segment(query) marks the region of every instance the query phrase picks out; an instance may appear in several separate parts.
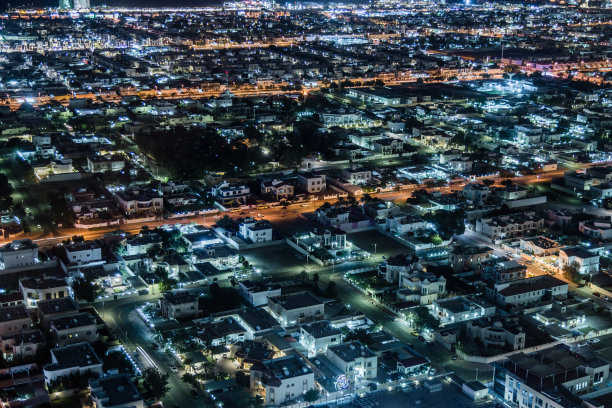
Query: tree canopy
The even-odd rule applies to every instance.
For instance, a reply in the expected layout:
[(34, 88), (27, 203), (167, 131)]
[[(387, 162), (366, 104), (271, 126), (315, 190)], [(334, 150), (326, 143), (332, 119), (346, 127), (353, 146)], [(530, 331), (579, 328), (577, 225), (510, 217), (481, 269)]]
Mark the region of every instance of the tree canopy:
[(146, 390), (153, 395), (156, 400), (157, 401), (161, 400), (170, 389), (168, 382), (169, 374), (165, 374), (161, 373), (158, 369), (153, 367), (149, 367), (142, 371), (143, 380), (143, 384)]

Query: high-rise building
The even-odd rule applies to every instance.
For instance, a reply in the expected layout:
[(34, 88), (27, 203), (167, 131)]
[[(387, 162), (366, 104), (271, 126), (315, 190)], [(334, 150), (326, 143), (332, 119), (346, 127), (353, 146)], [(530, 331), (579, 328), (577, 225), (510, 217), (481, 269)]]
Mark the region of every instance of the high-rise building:
[(60, 9), (69, 10), (76, 9), (74, 10), (85, 9), (89, 9), (90, 7), (90, 0), (59, 0), (59, 7)]
[(90, 7), (90, 0), (73, 0), (74, 2), (74, 9), (89, 9)]

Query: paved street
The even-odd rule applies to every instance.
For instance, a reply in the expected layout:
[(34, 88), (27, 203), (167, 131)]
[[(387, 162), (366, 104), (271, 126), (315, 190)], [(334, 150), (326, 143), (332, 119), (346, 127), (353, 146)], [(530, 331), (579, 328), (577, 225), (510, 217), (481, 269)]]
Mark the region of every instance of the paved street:
[[(152, 344), (154, 340), (151, 332), (138, 315), (135, 309), (148, 301), (154, 301), (157, 297), (149, 296), (145, 299), (117, 301), (109, 302), (104, 309), (103, 315), (106, 322), (118, 335), (128, 351), (132, 356), (136, 356), (136, 360), (141, 366), (141, 370), (151, 364), (135, 349), (140, 346), (147, 354), (153, 363), (161, 372), (169, 373), (169, 382), (170, 390), (163, 400), (165, 406), (169, 407), (178, 406), (182, 408), (201, 407), (204, 403), (193, 398), (190, 392), (193, 388), (183, 382), (180, 377), (182, 373), (174, 373), (169, 370), (170, 365), (178, 365), (172, 357), (163, 351), (153, 349)], [(98, 304), (99, 310), (102, 310), (101, 305)]]

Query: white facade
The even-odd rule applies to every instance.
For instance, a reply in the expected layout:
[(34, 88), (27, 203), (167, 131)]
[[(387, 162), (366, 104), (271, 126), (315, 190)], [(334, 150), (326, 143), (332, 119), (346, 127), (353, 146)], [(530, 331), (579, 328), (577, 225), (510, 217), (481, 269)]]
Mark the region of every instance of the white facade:
[(21, 240), (16, 240), (0, 248), (0, 269), (8, 269), (33, 265), (38, 262), (38, 245), (27, 239), (23, 239)]
[(115, 194), (116, 201), (123, 212), (127, 214), (155, 213), (163, 211), (163, 197), (158, 196), (147, 192), (142, 192), (135, 190), (131, 191), (119, 192)]
[(43, 370), (45, 381), (47, 385), (61, 377), (69, 376), (76, 373), (81, 375), (85, 375), (89, 373), (100, 376), (103, 374), (102, 366), (102, 362), (96, 354), (89, 343), (79, 343), (59, 348), (51, 349), (51, 363), (45, 366)]
[(324, 303), (320, 301), (308, 292), (300, 292), (298, 293), (273, 297), (268, 299), (268, 307), (273, 316), (284, 326), (291, 325), (310, 320), (319, 319), (323, 318), (324, 314)]
[(559, 259), (559, 267), (563, 269), (569, 266), (576, 267), (577, 271), (582, 275), (593, 274), (599, 273), (599, 255), (592, 253), (586, 249), (578, 248), (565, 248), (559, 252), (558, 261)]
[(85, 264), (101, 260), (102, 256), (101, 247), (94, 243), (83, 243), (64, 247), (67, 258), (69, 263), (76, 264)]
[(525, 305), (531, 303), (535, 303), (539, 301), (548, 293), (553, 297), (563, 297), (567, 296), (568, 290), (568, 283), (560, 280), (548, 275), (541, 275), (521, 280), (494, 285), (494, 296), (498, 304), (503, 305)]
[(31, 309), (36, 308), (39, 300), (45, 300), (61, 298), (67, 296), (72, 296), (72, 289), (66, 282), (64, 279), (54, 278), (44, 278), (38, 279), (30, 278), (20, 279), (19, 283), (20, 291), (27, 307)]
[(494, 241), (515, 237), (521, 237), (524, 233), (544, 227), (544, 218), (535, 215), (535, 213), (519, 213), (521, 214), (505, 215), (494, 217), (478, 219), (475, 225), (475, 232), (487, 239)]
[(301, 191), (311, 194), (318, 193), (326, 189), (326, 176), (321, 174), (322, 175), (304, 175), (300, 174), (298, 177), (298, 185)]
[(311, 357), (321, 353), (326, 353), (328, 347), (335, 345), (340, 344), (342, 340), (342, 332), (338, 329), (332, 326), (330, 322), (326, 320), (305, 324), (300, 326), (300, 342), (308, 351), (308, 356)]
[(490, 316), (494, 314), (496, 309), (495, 306), (486, 304), (489, 302), (480, 304), (460, 296), (458, 297), (450, 298), (434, 301), (431, 307), (431, 313), (443, 324), (450, 324), (467, 321), (480, 318), (486, 316)]
[(351, 382), (367, 379), (375, 378), (377, 375), (377, 366), (378, 358), (376, 354), (358, 341), (353, 341), (349, 343), (345, 343), (334, 346), (327, 347), (326, 357), (344, 373)]
[(238, 291), (247, 302), (253, 306), (262, 306), (268, 304), (268, 298), (273, 297), (281, 296), (281, 288), (277, 285), (268, 284), (260, 285), (260, 284), (248, 281), (239, 281)]
[(260, 365), (251, 366), (250, 379), (251, 390), (264, 393), (264, 405), (269, 406), (280, 406), (298, 398), (303, 396), (306, 392), (312, 389), (316, 386), (313, 372), (300, 357), (291, 355), (286, 357), (265, 361)]
[(349, 183), (359, 185), (366, 184), (371, 181), (372, 173), (370, 170), (364, 169), (346, 169), (341, 172), (342, 177), (348, 181)]
[(424, 219), (411, 216), (404, 214), (400, 214), (396, 215), (391, 215), (386, 218), (385, 227), (388, 230), (399, 235), (404, 235), (410, 233), (414, 233), (427, 228), (427, 223)]
[(265, 242), (272, 241), (273, 237), (273, 232), (272, 227), (270, 223), (264, 220), (260, 220), (258, 221), (252, 218), (247, 218), (239, 225), (239, 229), (240, 235), (244, 238), (249, 240), (254, 243), (261, 242)]

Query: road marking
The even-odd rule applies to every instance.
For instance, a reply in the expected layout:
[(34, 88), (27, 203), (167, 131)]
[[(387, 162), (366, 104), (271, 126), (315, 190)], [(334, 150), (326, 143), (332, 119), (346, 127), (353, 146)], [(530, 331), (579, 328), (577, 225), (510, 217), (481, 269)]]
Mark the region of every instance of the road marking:
[(158, 367), (148, 354), (144, 351), (141, 346), (139, 346), (135, 349), (137, 349), (149, 364), (156, 368), (158, 368)]

